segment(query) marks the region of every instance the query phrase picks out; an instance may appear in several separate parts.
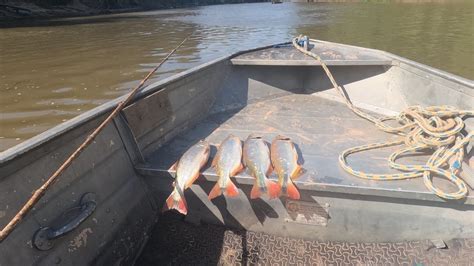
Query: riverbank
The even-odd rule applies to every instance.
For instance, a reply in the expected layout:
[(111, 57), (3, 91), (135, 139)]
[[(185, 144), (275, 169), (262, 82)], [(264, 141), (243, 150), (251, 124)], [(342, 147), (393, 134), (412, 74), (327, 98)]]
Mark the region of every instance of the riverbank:
[(152, 10), (163, 9), (168, 9), (217, 4), (229, 4), (259, 2), (264, 2), (267, 0), (173, 0), (83, 0), (28, 0), (24, 1), (12, 0), (0, 0), (0, 21), (13, 21), (25, 19), (31, 19), (59, 17), (64, 17), (85, 16), (107, 14), (121, 13)]

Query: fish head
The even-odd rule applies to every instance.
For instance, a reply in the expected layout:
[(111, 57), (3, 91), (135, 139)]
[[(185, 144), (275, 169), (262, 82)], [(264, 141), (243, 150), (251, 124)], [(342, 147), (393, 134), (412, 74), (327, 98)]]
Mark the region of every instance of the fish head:
[(243, 145), (240, 143), (242, 143), (241, 139), (239, 137), (231, 135), (230, 138), (237, 143), (241, 145)]
[(210, 146), (209, 142), (208, 142), (205, 140), (200, 140), (196, 145), (197, 147), (201, 147), (205, 149), (205, 153), (208, 154), (210, 153)]
[(225, 140), (224, 139), (223, 143), (230, 140), (230, 141), (239, 142), (239, 143), (241, 142), (240, 138), (232, 134), (229, 134)]

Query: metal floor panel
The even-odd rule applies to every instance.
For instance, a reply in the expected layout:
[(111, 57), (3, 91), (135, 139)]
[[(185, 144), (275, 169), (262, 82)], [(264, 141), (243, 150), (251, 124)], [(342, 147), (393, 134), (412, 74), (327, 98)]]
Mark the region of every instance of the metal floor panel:
[[(377, 142), (382, 142), (398, 138), (398, 136), (385, 133), (378, 129), (371, 123), (357, 116), (343, 104), (316, 96), (304, 94), (293, 94), (249, 104), (244, 108), (233, 112), (219, 113), (210, 116), (193, 128), (175, 138), (146, 159), (147, 163), (137, 167), (138, 172), (148, 175), (160, 175), (160, 172), (167, 173), (169, 168), (184, 152), (189, 147), (201, 139), (207, 139), (212, 145), (217, 145), (231, 133), (245, 140), (250, 133), (260, 133), (269, 143), (276, 134), (283, 134), (293, 139), (300, 154), (300, 160), (307, 172), (297, 180), (296, 184), (304, 189), (329, 191), (368, 195), (385, 195), (391, 197), (443, 201), (427, 190), (421, 178), (409, 180), (387, 181), (371, 181), (358, 178), (347, 173), (338, 165), (338, 156), (343, 150), (354, 146)], [(389, 168), (387, 158), (398, 147), (379, 150), (363, 152), (349, 157), (349, 163), (357, 170), (372, 173), (396, 173)], [(452, 192), (456, 188), (444, 179), (435, 177), (434, 182), (439, 188)], [(427, 160), (427, 156), (419, 155), (400, 159), (400, 162), (423, 163)], [(216, 181), (215, 172), (208, 163), (203, 174), (208, 180)], [(250, 176), (246, 171), (236, 177), (237, 183), (251, 184)], [(472, 192), (464, 204), (472, 204), (474, 197)], [(213, 147), (211, 157), (217, 149)]]
[(153, 231), (150, 239), (135, 265), (471, 265), (474, 260), (474, 239), (456, 239), (446, 242), (447, 248), (438, 250), (431, 241), (418, 241), (386, 243), (325, 242), (275, 236), (255, 232), (236, 230), (229, 230), (224, 227), (206, 224), (200, 225), (194, 225), (182, 221), (181, 216), (171, 213), (167, 213), (160, 218)]

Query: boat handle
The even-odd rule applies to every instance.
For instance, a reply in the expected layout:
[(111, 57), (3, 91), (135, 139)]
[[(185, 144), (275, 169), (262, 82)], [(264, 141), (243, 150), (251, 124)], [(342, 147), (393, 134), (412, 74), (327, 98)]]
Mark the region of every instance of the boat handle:
[(73, 218), (68, 220), (64, 225), (52, 227), (43, 227), (36, 231), (33, 237), (33, 243), (36, 248), (40, 250), (50, 250), (53, 246), (53, 240), (58, 238), (72, 231), (76, 228), (90, 216), (95, 211), (97, 204), (95, 200), (95, 193), (85, 193), (81, 198), (80, 204), (65, 211), (61, 216), (65, 216), (65, 214), (72, 212), (80, 212)]

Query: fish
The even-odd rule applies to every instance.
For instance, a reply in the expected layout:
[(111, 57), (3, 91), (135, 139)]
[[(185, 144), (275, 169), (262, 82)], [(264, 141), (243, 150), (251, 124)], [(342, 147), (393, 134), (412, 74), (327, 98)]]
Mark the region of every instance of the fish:
[(201, 140), (186, 151), (179, 160), (172, 168), (176, 168), (176, 174), (173, 191), (167, 199), (163, 208), (163, 212), (169, 210), (174, 209), (182, 214), (186, 215), (188, 211), (187, 203), (184, 197), (184, 191), (191, 186), (198, 177), (199, 177), (201, 168), (208, 162), (210, 151), (210, 147), (208, 142)]
[(290, 138), (284, 136), (278, 135), (273, 139), (271, 146), (271, 159), (274, 170), (278, 177), (279, 192), (279, 196), (284, 195), (291, 199), (300, 199), (300, 194), (298, 190), (293, 181), (295, 179), (299, 176), (302, 171), (302, 167), (298, 163), (298, 154), (294, 145)]
[(278, 185), (274, 182), (268, 179), (267, 175), (269, 175), (272, 170), (270, 158), (270, 152), (267, 143), (263, 140), (261, 136), (255, 135), (250, 135), (244, 143), (243, 156), (244, 165), (248, 168), (251, 174), (256, 179), (250, 194), (251, 199), (255, 199), (261, 197), (263, 193), (268, 195), (270, 199), (276, 198), (278, 197), (279, 189)]
[(240, 139), (230, 134), (220, 145), (218, 149), (217, 153), (213, 160), (212, 165), (214, 166), (216, 173), (219, 177), (219, 179), (216, 184), (210, 192), (208, 198), (211, 200), (223, 194), (230, 197), (234, 197), (238, 195), (238, 190), (236, 186), (230, 178), (234, 176), (243, 169), (242, 158), (242, 143)]

